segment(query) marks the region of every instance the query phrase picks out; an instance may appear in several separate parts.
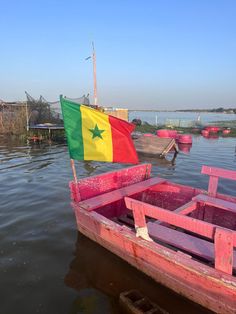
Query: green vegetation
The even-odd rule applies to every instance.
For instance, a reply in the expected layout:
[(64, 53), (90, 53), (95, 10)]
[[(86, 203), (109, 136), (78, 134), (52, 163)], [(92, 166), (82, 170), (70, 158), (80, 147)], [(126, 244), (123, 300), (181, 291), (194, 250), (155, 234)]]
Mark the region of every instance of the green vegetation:
[[(146, 123), (139, 126), (136, 126), (135, 131), (138, 132), (145, 133), (149, 133), (156, 134), (156, 131), (159, 129), (174, 129), (165, 126), (164, 125), (160, 126), (151, 125)], [(226, 135), (223, 135), (222, 132), (219, 132), (219, 135), (225, 137), (236, 137), (236, 121), (219, 121), (213, 123), (223, 128), (226, 128), (230, 127), (231, 131), (231, 133)], [(176, 130), (180, 133), (191, 134), (200, 134), (203, 127), (201, 128), (190, 128), (177, 127), (173, 128)]]

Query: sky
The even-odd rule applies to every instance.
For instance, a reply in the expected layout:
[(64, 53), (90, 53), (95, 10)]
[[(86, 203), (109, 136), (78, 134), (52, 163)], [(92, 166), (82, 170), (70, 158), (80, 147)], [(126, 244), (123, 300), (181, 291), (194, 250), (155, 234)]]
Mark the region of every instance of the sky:
[(195, 108), (236, 107), (236, 0), (230, 0), (112, 0), (87, 1), (73, 0), (42, 0), (34, 1), (0, 0), (0, 98), (6, 101), (25, 100), (25, 90), (36, 99), (41, 95), (49, 101), (56, 101), (60, 94), (73, 98), (89, 93), (91, 102), (93, 102), (93, 68), (91, 60), (85, 61), (92, 51), (92, 41), (94, 41), (97, 60), (98, 103), (102, 105), (135, 109), (176, 109)]

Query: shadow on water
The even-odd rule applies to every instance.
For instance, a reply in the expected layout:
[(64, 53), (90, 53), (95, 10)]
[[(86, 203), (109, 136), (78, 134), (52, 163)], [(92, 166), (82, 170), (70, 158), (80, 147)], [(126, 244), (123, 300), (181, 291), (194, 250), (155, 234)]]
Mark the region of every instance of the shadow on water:
[[(95, 309), (91, 313), (102, 313), (95, 310), (98, 307), (103, 310), (103, 314), (110, 313), (120, 313), (118, 302), (120, 293), (132, 289), (137, 289), (168, 312), (174, 314), (181, 313), (201, 314), (212, 313), (189, 301), (176, 294), (170, 290), (158, 284), (144, 274), (140, 272), (118, 257), (84, 236), (78, 232), (77, 240), (73, 259), (70, 264), (69, 270), (64, 279), (66, 285), (74, 289), (78, 292), (78, 297), (74, 300), (70, 314), (78, 313), (78, 310), (81, 309), (81, 304), (89, 304), (90, 309)], [(105, 312), (109, 308), (111, 312)], [(90, 312), (81, 312), (85, 314)], [(104, 296), (101, 298), (98, 296)]]

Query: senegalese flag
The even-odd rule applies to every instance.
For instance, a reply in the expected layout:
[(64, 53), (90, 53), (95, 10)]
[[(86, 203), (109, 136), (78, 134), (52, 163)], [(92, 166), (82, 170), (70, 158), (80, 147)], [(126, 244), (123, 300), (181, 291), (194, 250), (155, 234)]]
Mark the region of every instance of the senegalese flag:
[(131, 133), (134, 129), (134, 125), (125, 121), (86, 106), (77, 104), (72, 101), (62, 97), (61, 96), (60, 100), (69, 150), (70, 156), (72, 159), (79, 160), (92, 160), (108, 162), (129, 163), (138, 163), (138, 157), (131, 137)]

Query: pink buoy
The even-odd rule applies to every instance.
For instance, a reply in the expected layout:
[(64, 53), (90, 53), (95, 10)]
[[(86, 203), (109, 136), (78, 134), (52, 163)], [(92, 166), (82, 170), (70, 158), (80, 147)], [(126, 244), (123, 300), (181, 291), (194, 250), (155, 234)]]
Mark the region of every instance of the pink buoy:
[(231, 130), (229, 129), (225, 129), (221, 132), (225, 135), (230, 134)]
[(168, 130), (169, 138), (177, 139), (176, 138), (178, 137), (178, 133), (177, 130)]
[(179, 143), (178, 146), (179, 150), (184, 153), (187, 154), (189, 153), (192, 147), (192, 144), (183, 144)]
[(178, 142), (182, 144), (192, 144), (192, 136), (188, 134), (182, 134), (184, 135), (179, 135), (178, 138)]
[(220, 131), (220, 127), (216, 126), (208, 126), (204, 128), (206, 129), (205, 130), (209, 131), (211, 133), (218, 133)]
[(158, 130), (157, 131), (157, 136), (161, 138), (169, 138), (169, 134), (168, 130), (162, 129)]
[(163, 129), (159, 129), (161, 130), (157, 130), (157, 136), (161, 138), (171, 138), (176, 139), (178, 134), (176, 130), (171, 130)]
[(209, 136), (209, 131), (207, 130), (202, 130), (201, 132), (202, 136), (206, 137)]

